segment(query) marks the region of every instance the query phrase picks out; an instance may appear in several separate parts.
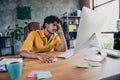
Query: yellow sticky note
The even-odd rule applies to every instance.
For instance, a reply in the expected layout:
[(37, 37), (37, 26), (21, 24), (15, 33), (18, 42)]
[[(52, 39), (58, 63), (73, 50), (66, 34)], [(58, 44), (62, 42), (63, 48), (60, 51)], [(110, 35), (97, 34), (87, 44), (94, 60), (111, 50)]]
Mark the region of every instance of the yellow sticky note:
[(102, 63), (98, 62), (89, 62), (89, 65), (93, 67), (97, 67), (102, 65)]
[(90, 67), (88, 63), (80, 63), (76, 65), (78, 66), (76, 67), (85, 68), (89, 68)]

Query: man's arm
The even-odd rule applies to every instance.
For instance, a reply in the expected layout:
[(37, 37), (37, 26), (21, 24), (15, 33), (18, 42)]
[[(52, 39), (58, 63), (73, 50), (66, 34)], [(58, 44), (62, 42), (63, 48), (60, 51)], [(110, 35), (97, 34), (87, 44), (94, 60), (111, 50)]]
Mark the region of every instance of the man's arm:
[(66, 42), (63, 31), (61, 25), (62, 24), (58, 24), (58, 33), (60, 37), (62, 42), (61, 47), (61, 51), (66, 51), (67, 50), (67, 46)]
[(27, 50), (22, 50), (20, 54), (22, 57), (29, 58), (38, 59), (42, 62), (48, 63), (53, 62), (55, 61), (53, 61), (54, 57), (52, 57), (52, 56), (45, 53), (33, 53)]
[(22, 50), (24, 51), (21, 51), (20, 55), (23, 57), (30, 58), (39, 59), (37, 57), (38, 55), (31, 52), (27, 50)]

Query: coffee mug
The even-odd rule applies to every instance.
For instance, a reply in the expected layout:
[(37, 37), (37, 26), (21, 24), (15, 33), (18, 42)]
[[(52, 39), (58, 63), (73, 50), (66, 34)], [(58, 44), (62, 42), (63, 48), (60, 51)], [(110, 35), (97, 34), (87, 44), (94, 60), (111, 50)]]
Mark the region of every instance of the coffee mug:
[(7, 70), (9, 74), (11, 79), (14, 80), (20, 77), (21, 77), (22, 73), (22, 67), (23, 63), (22, 60), (18, 60), (14, 61), (10, 61), (5, 64), (6, 70)]

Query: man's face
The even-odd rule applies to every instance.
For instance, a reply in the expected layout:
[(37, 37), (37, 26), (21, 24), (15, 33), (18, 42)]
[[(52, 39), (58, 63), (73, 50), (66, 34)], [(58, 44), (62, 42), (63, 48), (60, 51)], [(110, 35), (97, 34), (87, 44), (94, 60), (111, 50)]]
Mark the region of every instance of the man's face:
[(53, 34), (57, 31), (58, 27), (57, 28), (58, 23), (56, 22), (48, 24), (46, 22), (46, 27), (47, 31), (51, 34)]

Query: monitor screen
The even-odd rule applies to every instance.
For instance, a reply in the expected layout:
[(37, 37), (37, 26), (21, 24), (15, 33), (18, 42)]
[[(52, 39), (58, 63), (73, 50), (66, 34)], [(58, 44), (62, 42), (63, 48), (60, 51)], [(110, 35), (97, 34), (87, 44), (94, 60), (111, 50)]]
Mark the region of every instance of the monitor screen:
[[(94, 39), (96, 37), (92, 37), (95, 36), (95, 33), (100, 33), (103, 25), (104, 23), (104, 21), (105, 17), (97, 12), (90, 9), (91, 8), (83, 7), (82, 10), (80, 21), (79, 29), (78, 29), (76, 41), (75, 51), (74, 51), (76, 55), (76, 53), (80, 53), (80, 50), (84, 48), (90, 47), (92, 43), (93, 45), (94, 43), (92, 42), (95, 42), (96, 45), (96, 43)], [(97, 42), (97, 39), (96, 40)]]

